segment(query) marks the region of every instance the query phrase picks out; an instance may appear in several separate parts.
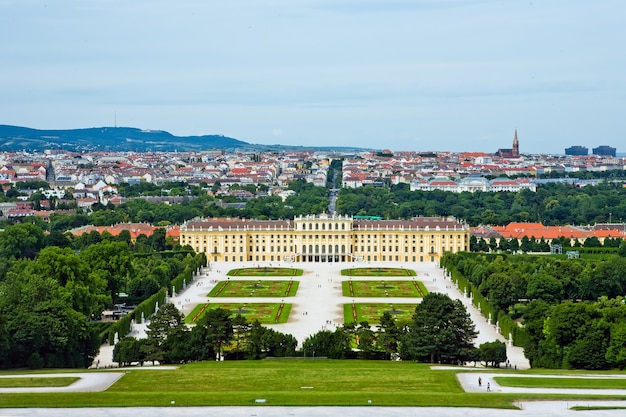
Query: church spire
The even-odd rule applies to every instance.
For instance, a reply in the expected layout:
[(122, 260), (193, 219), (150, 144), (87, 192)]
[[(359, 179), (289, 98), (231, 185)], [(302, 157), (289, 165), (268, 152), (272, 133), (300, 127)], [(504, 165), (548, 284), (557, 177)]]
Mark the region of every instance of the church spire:
[(517, 132), (517, 129), (515, 129), (514, 137), (513, 141), (512, 150), (512, 156), (516, 158), (519, 157), (519, 144)]

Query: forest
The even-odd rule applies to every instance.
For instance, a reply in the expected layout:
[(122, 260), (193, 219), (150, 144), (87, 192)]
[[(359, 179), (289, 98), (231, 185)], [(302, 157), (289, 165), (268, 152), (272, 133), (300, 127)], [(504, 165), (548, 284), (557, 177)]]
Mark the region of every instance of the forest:
[(448, 270), (463, 277), (463, 283), (468, 285), (466, 291), (473, 294), (475, 304), (488, 303), (480, 308), (497, 318), (500, 326), (505, 332), (513, 334), (516, 345), (522, 346), (532, 367), (599, 370), (626, 367), (626, 277), (623, 273), (626, 267), (626, 258), (616, 255), (591, 256), (578, 259), (565, 259), (547, 255), (517, 255), (474, 253), (446, 254), (442, 262)]
[(134, 305), (150, 298), (164, 288), (170, 288), (173, 281), (199, 261), (190, 250), (166, 239), (164, 229), (159, 229), (151, 236), (139, 236), (136, 242), (131, 242), (130, 233), (122, 233), (118, 236), (93, 232), (74, 238), (70, 235), (55, 233), (46, 234), (36, 225), (26, 223), (7, 226), (0, 235), (0, 367), (28, 367), (32, 368), (53, 367), (88, 367), (97, 353), (100, 344), (111, 337), (109, 330), (114, 323), (101, 320), (102, 311), (123, 305), (130, 311)]
[(513, 222), (537, 222), (547, 225), (585, 225), (605, 222), (626, 220), (626, 189), (619, 184), (606, 182), (593, 186), (578, 187), (561, 183), (550, 183), (539, 186), (536, 192), (529, 191), (488, 193), (490, 192), (458, 193), (437, 190), (429, 191), (409, 191), (409, 184), (400, 184), (389, 187), (381, 187), (367, 186), (353, 189), (349, 188), (341, 189), (337, 203), (338, 214), (357, 215), (376, 215), (387, 219), (408, 218), (419, 216), (452, 216), (467, 222), (470, 226), (485, 225), (503, 225)]

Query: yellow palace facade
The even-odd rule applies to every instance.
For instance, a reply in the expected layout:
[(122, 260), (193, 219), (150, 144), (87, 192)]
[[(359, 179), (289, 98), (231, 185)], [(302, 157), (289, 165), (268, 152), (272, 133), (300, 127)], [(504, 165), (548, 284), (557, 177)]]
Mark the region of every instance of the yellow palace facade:
[(306, 262), (342, 262), (363, 261), (436, 262), (444, 252), (469, 251), (470, 227), (451, 217), (417, 217), (410, 220), (388, 220), (355, 218), (348, 216), (331, 216), (323, 214), (298, 217), (292, 220), (260, 220), (221, 218), (212, 218), (188, 221), (180, 227), (180, 244), (190, 246), (197, 252), (205, 252), (209, 261), (220, 262), (269, 261)]

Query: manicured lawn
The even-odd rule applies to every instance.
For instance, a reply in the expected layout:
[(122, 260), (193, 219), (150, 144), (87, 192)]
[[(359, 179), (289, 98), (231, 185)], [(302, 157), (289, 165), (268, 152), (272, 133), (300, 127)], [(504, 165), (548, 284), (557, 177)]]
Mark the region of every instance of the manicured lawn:
[(375, 267), (371, 268), (354, 268), (341, 270), (341, 275), (350, 276), (383, 276), (396, 277), (417, 276), (416, 272), (413, 270), (401, 268), (381, 267)]
[[(432, 371), (425, 365), (406, 362), (374, 361), (362, 361), (306, 360), (301, 359), (277, 360), (208, 362), (185, 365), (176, 370), (130, 370), (105, 393), (29, 394), (2, 394), (1, 407), (58, 407), (171, 406), (173, 400), (176, 406), (227, 405), (300, 405), (304, 406), (341, 405), (433, 406), (437, 405), (511, 408), (512, 397), (483, 394), (467, 394), (462, 391), (453, 371)], [(255, 403), (255, 399), (264, 399), (265, 403)]]
[(299, 281), (285, 280), (270, 280), (272, 281), (260, 280), (256, 281), (250, 280), (229, 280), (227, 281), (219, 281), (208, 295), (210, 297), (286, 297), (295, 296), (299, 285)]
[(198, 304), (189, 315), (185, 317), (185, 323), (192, 324), (203, 316), (207, 310), (214, 308), (221, 308), (231, 310), (233, 315), (240, 314), (245, 317), (250, 321), (258, 320), (262, 324), (274, 324), (287, 322), (292, 305), (281, 303), (206, 303), (204, 304)]
[(370, 324), (380, 324), (380, 317), (386, 312), (390, 312), (396, 321), (403, 322), (408, 322), (411, 320), (416, 308), (416, 304), (384, 303), (356, 303), (352, 304), (344, 304), (344, 322), (346, 323), (367, 321)]
[(626, 389), (626, 378), (601, 378), (553, 377), (540, 378), (536, 377), (515, 377), (503, 376), (494, 378), (500, 385), (514, 387), (539, 388), (568, 388), (591, 389)]
[[(435, 406), (458, 407), (512, 408), (516, 401), (547, 399), (557, 400), (578, 399), (608, 399), (601, 395), (555, 395), (533, 394), (469, 393), (463, 391), (456, 377), (457, 370), (431, 370), (429, 365), (410, 362), (343, 360), (273, 359), (275, 360), (207, 362), (184, 365), (175, 370), (125, 370), (125, 375), (107, 391), (102, 393), (1, 394), (0, 407), (93, 407), (172, 406), (208, 406), (216, 405), (319, 406), (326, 405), (345, 406), (366, 405), (391, 406)], [(266, 403), (256, 403), (255, 399), (264, 399)], [(613, 398), (626, 399), (625, 395)]]
[(0, 378), (0, 388), (22, 388), (45, 387), (63, 387), (68, 386), (80, 379), (81, 378), (68, 376), (69, 377), (22, 377)]
[(227, 274), (229, 276), (300, 276), (304, 273), (302, 269), (291, 268), (269, 267), (252, 267), (248, 268), (242, 268), (230, 270)]
[(423, 297), (428, 293), (422, 281), (359, 281), (351, 280), (342, 282), (342, 292), (343, 296), (352, 297)]

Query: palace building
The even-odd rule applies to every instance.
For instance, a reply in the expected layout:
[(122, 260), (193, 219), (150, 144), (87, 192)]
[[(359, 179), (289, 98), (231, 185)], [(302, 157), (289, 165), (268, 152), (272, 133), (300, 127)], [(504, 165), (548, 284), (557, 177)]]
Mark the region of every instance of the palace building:
[(267, 261), (312, 262), (391, 261), (404, 262), (435, 262), (446, 252), (469, 251), (469, 226), (451, 217), (417, 217), (410, 220), (385, 220), (375, 217), (355, 216), (331, 216), (323, 214), (303, 216), (290, 220), (261, 220), (222, 218), (213, 218), (187, 221), (180, 228), (180, 244), (190, 246), (197, 252), (205, 252), (209, 261), (219, 262)]

